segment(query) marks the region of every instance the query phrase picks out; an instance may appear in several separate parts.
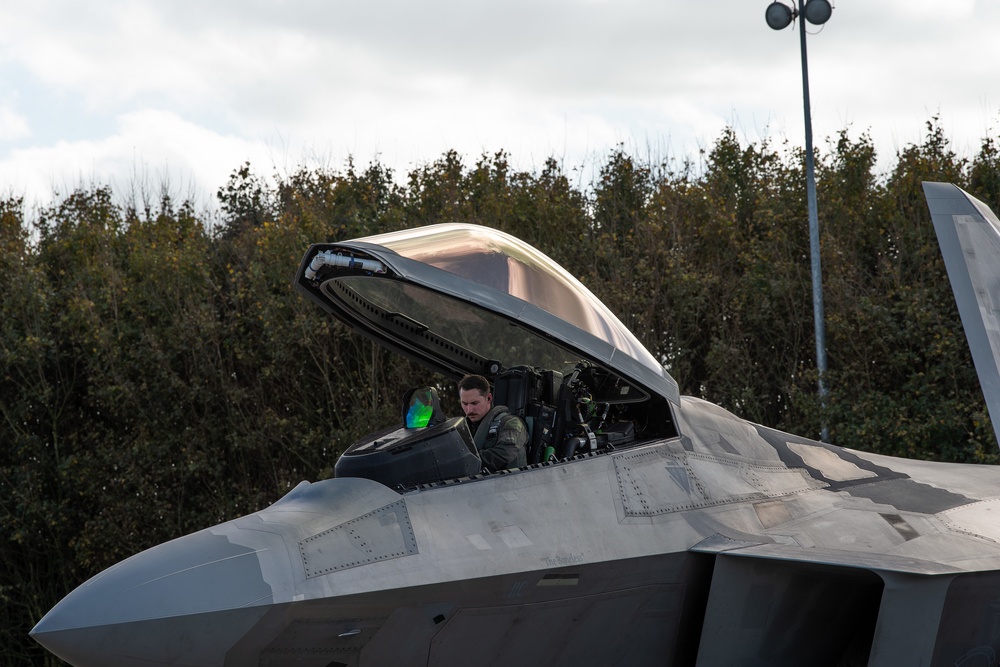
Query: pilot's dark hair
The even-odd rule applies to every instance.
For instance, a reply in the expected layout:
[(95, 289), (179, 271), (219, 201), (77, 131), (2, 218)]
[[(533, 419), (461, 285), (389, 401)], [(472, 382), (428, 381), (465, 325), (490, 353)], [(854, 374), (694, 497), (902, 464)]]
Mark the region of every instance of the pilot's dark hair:
[(474, 389), (478, 390), (485, 396), (490, 393), (490, 386), (485, 377), (475, 374), (469, 374), (471, 375), (466, 375), (459, 381), (458, 386), (459, 391), (466, 391)]

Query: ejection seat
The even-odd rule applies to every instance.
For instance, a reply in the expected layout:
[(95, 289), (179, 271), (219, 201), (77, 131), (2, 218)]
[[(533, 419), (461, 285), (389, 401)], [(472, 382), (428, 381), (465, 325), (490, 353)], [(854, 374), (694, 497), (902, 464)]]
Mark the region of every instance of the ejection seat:
[[(498, 374), (494, 380), (494, 405), (505, 405), (511, 413), (520, 416), (525, 422), (531, 435), (526, 458), (529, 464), (571, 457), (578, 454), (608, 447), (615, 448), (635, 442), (635, 429), (632, 421), (605, 421), (607, 410), (602, 414), (583, 413), (580, 406), (595, 406), (590, 390), (579, 376), (588, 365), (579, 365), (576, 370), (564, 377), (560, 372), (524, 366), (513, 367)], [(608, 407), (606, 399), (599, 404)]]
[(539, 369), (528, 366), (516, 366), (505, 370), (494, 378), (493, 404), (506, 406), (511, 413), (520, 417), (525, 421), (530, 437), (527, 447), (527, 460), (529, 464), (541, 462), (551, 457), (558, 439), (558, 425), (556, 399), (562, 380), (562, 374), (556, 371)]

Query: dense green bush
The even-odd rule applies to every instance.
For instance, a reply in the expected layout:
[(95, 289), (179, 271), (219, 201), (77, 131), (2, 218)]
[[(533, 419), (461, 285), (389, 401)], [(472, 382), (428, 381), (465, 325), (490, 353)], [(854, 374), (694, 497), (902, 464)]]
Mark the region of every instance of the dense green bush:
[(29, 217), (20, 199), (0, 200), (0, 548), (0, 660), (7, 665), (52, 661), (25, 634), (48, 608), (87, 577), (142, 548), (267, 506), (300, 480), (329, 477), (337, 454), (361, 435), (393, 420), (403, 390), (428, 380), (425, 372), (350, 334), (291, 290), (291, 279), (308, 245), (438, 222), (463, 221), (504, 229), (550, 254), (602, 298), (669, 369), (686, 393), (712, 400), (751, 420), (801, 434), (817, 434), (824, 420), (836, 444), (882, 453), (967, 462), (997, 462), (997, 448), (923, 199), (921, 180), (953, 181), (997, 208), (1000, 203), (1000, 157), (991, 137), (972, 160), (956, 157), (934, 118), (922, 143), (903, 148), (890, 172), (875, 174), (876, 154), (869, 137), (836, 136), (817, 164), (829, 354), (829, 405), (818, 405), (802, 151), (765, 142), (745, 146), (727, 129), (703, 157), (704, 168), (643, 161), (617, 148), (599, 165), (595, 183), (574, 188), (561, 164), (550, 158), (538, 173), (512, 171), (505, 153), (482, 156), (470, 167), (453, 151), (399, 179), (381, 164), (339, 171), (302, 169), (269, 185), (246, 164), (218, 192), (221, 217), (208, 219), (164, 194), (154, 206), (121, 205), (109, 188), (81, 189)]

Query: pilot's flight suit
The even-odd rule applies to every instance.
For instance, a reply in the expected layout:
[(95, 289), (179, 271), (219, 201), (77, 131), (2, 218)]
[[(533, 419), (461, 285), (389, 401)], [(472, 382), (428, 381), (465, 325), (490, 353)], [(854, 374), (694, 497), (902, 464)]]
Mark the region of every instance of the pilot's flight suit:
[(525, 466), (527, 462), (527, 444), (529, 437), (526, 425), (521, 418), (509, 413), (505, 406), (494, 406), (486, 416), (477, 423), (468, 423), (473, 433), (474, 439), (485, 469), (493, 472), (508, 468)]

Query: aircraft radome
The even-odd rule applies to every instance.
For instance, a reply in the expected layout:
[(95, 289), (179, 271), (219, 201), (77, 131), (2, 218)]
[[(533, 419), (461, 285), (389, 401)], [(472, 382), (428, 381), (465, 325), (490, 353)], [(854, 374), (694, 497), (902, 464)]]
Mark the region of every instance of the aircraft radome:
[[(771, 665), (997, 665), (1000, 641), (1000, 467), (914, 461), (843, 449), (747, 422), (710, 403), (679, 395), (677, 384), (616, 317), (574, 278), (532, 246), (483, 226), (444, 224), (308, 248), (295, 279), (295, 287), (354, 330), (450, 379), (477, 372), (494, 381), (496, 402), (523, 414), (533, 434), (528, 466), (485, 475), (463, 418), (451, 418), (423, 428), (381, 431), (343, 453), (334, 479), (300, 484), (269, 508), (140, 552), (78, 586), (37, 623), (31, 634), (50, 651), (78, 667), (223, 666), (696, 665), (713, 667)], [(924, 187), (994, 424), (1000, 426), (1000, 334), (995, 300), (1000, 299), (1000, 224), (992, 211), (953, 185), (929, 183)]]

